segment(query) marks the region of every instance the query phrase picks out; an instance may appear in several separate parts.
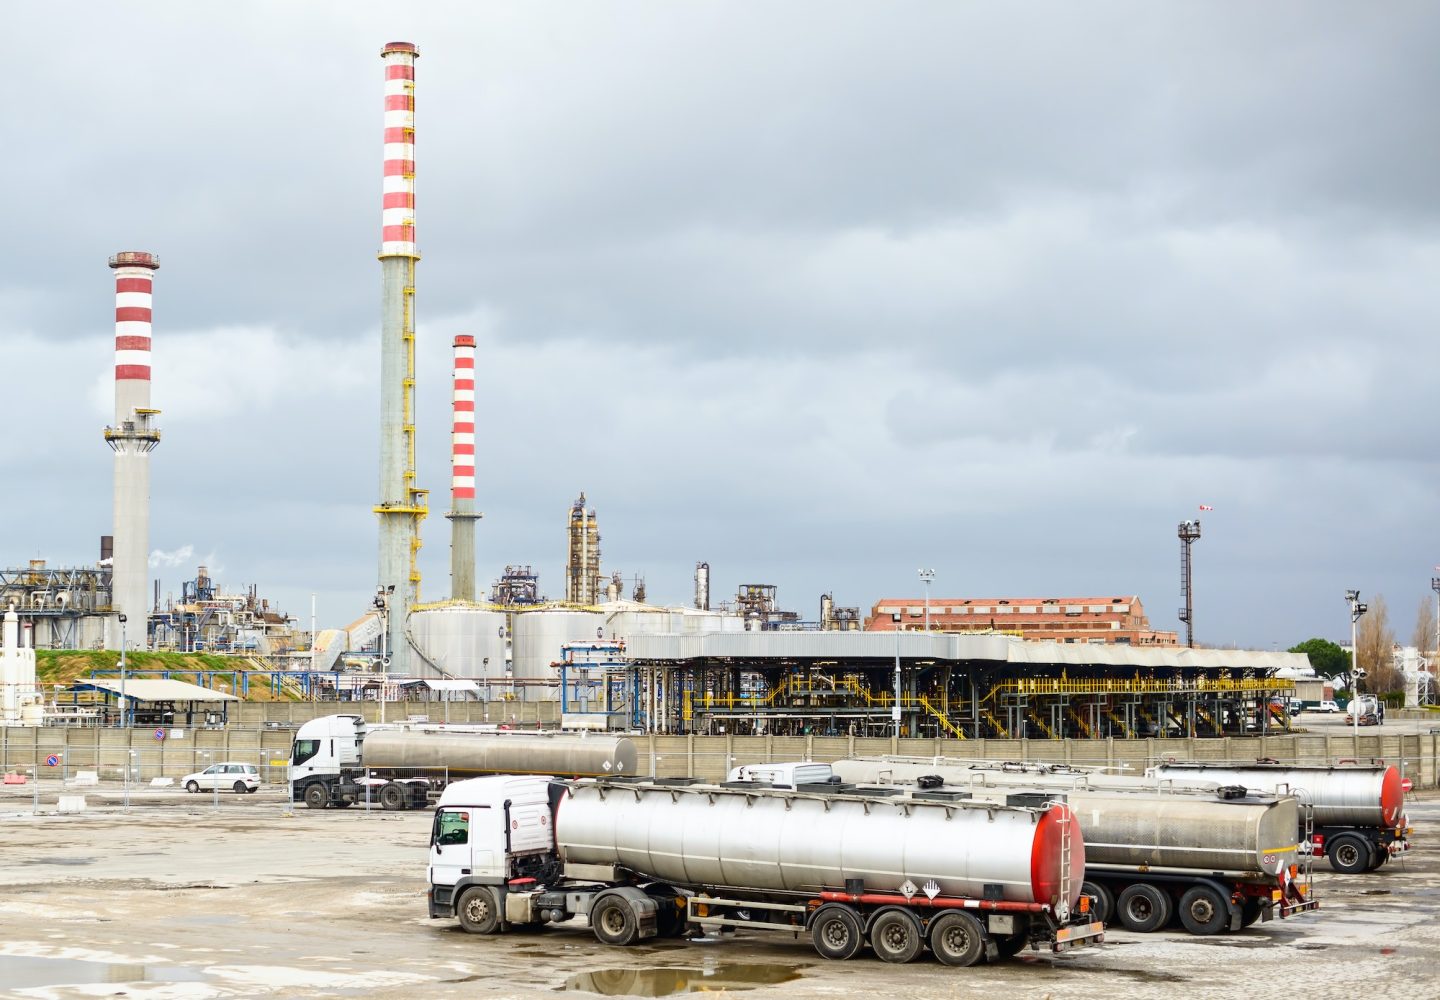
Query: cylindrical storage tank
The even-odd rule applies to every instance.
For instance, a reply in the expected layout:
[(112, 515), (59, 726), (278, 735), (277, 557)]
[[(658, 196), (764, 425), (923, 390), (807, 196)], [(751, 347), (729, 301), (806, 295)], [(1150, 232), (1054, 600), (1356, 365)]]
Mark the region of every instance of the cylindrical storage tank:
[(1393, 766), (1298, 766), (1262, 764), (1236, 766), (1204, 763), (1169, 763), (1150, 768), (1147, 774), (1179, 779), (1186, 777), (1281, 794), (1293, 794), (1312, 807), (1315, 825), (1350, 825), (1380, 827), (1393, 827), (1400, 824), (1405, 810), (1400, 772)]
[(1087, 769), (1069, 769), (1062, 765), (967, 763), (956, 763), (951, 760), (897, 757), (855, 757), (831, 764), (833, 773), (846, 782), (859, 783), (909, 785), (922, 776), (936, 775), (942, 778), (947, 786), (963, 790), (999, 785), (1023, 784), (1059, 789), (1126, 791), (1162, 791), (1174, 788), (1214, 791), (1220, 783), (1210, 779), (1189, 778), (1181, 779), (1143, 775), (1122, 775)]
[[(1274, 876), (1296, 861), (1299, 803), (1295, 797), (1264, 794), (1237, 799), (1218, 798), (1213, 781), (1203, 788), (1156, 791), (1142, 786), (1143, 777), (1046, 774), (1034, 771), (877, 759), (850, 759), (832, 764), (833, 771), (846, 782), (908, 785), (923, 775), (939, 776), (949, 788), (970, 792), (975, 798), (1001, 802), (1014, 792), (1039, 791), (1062, 797), (1073, 807), (1084, 833), (1090, 865), (1223, 872), (1238, 876)], [(1112, 781), (1116, 786), (1102, 789), (1080, 787), (1079, 780)]]
[[(642, 876), (683, 887), (811, 897), (823, 889), (844, 890), (848, 880), (860, 879), (868, 892), (897, 893), (907, 881), (920, 888), (934, 880), (940, 896), (982, 899), (998, 885), (1003, 901), (1059, 905), (1063, 886), (1069, 887), (1066, 911), (1077, 902), (1086, 858), (1079, 826), (1066, 806), (1032, 809), (758, 789), (575, 782), (556, 808), (556, 844), (565, 862), (622, 866)], [(1064, 869), (1067, 833), (1070, 868)]]
[(528, 700), (541, 699), (552, 700), (558, 696), (559, 670), (551, 665), (561, 660), (563, 645), (568, 642), (596, 641), (599, 628), (603, 637), (609, 638), (604, 629), (604, 616), (594, 612), (555, 609), (515, 612), (513, 624), (513, 675), (516, 680), (547, 680), (556, 682), (553, 689), (526, 687), (521, 689), (522, 696)]
[(363, 762), (367, 768), (408, 772), (447, 772), (452, 778), (488, 774), (535, 774), (563, 776), (596, 776), (635, 775), (638, 757), (634, 744), (629, 738), (513, 735), (401, 729), (368, 731), (362, 745)]
[(506, 678), (507, 616), (503, 612), (478, 608), (444, 607), (412, 612), (410, 619), (410, 631), (424, 656), (454, 677), (477, 679), (502, 679)]

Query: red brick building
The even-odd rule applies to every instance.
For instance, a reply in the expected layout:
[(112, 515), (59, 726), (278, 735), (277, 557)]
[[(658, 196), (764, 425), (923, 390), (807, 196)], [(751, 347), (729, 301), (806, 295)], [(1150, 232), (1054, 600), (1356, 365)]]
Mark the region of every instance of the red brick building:
[[(1072, 643), (1103, 643), (1142, 646), (1178, 646), (1178, 632), (1151, 629), (1139, 596), (1103, 597), (1036, 598), (931, 598), (928, 603), (930, 630), (940, 632), (988, 632), (1018, 635), (1027, 640), (1042, 640)], [(893, 598), (877, 601), (865, 623), (865, 630), (890, 631), (895, 629), (894, 614), (901, 615), (900, 628), (909, 631), (924, 631), (927, 602), (922, 598)]]

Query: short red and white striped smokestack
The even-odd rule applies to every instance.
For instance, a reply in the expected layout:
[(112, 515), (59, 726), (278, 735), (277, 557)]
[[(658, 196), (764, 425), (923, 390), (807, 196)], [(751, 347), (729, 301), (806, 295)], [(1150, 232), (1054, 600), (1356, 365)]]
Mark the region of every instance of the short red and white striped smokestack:
[(409, 42), (389, 42), (381, 49), (385, 67), (384, 114), (384, 164), (381, 255), (416, 256), (416, 244), (414, 226), (415, 199), (414, 186), (415, 162), (414, 140), (415, 112), (414, 95), (415, 61), (419, 55), (417, 47)]
[(451, 521), (451, 570), (452, 600), (472, 603), (476, 598), (475, 569), (475, 522), (483, 516), (474, 509), (476, 474), (476, 423), (475, 338), (470, 335), (456, 335), (453, 345), (452, 497), (451, 510), (445, 516)]
[(115, 397), (117, 426), (131, 419), (134, 407), (147, 408), (150, 402), (153, 272), (159, 268), (158, 256), (147, 252), (127, 251), (113, 255), (109, 263), (115, 274), (116, 303), (115, 314), (115, 379), (117, 384)]
[(462, 500), (474, 501), (475, 494), (475, 338), (469, 335), (457, 335), (454, 340), (452, 451), (452, 501), (458, 509)]

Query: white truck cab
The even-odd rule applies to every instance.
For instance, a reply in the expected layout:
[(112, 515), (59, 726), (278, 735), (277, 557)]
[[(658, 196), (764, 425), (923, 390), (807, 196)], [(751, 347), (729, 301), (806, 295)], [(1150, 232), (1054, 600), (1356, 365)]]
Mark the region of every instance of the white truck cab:
[[(432, 917), (438, 905), (450, 913), (461, 900), (470, 899), (469, 908), (480, 910), (493, 906), (498, 921), (502, 894), (491, 891), (467, 893), (469, 886), (503, 887), (517, 879), (525, 880), (533, 867), (553, 857), (554, 843), (550, 801), (550, 777), (495, 775), (453, 782), (442, 791), (433, 821), (427, 877), (429, 883)], [(486, 918), (483, 914), (478, 919), (482, 924)]]
[(830, 782), (833, 772), (831, 766), (826, 763), (803, 762), (740, 765), (730, 770), (728, 777), (729, 781), (755, 781), (766, 782), (774, 787), (793, 790), (801, 784)]

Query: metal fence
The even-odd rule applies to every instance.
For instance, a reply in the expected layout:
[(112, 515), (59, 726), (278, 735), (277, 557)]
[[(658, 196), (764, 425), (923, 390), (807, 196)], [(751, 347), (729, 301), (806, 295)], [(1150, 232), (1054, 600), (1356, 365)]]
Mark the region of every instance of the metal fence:
[[(1175, 739), (957, 740), (802, 736), (630, 736), (637, 746), (640, 770), (662, 776), (720, 779), (737, 764), (805, 760), (829, 762), (846, 757), (890, 754), (1055, 762), (1102, 766), (1134, 774), (1167, 759), (1242, 763), (1268, 757), (1287, 763), (1328, 764), (1339, 762), (1381, 760), (1398, 766), (1417, 788), (1435, 788), (1440, 771), (1440, 734), (1363, 734)], [(70, 776), (81, 770), (97, 772), (103, 780), (120, 780), (128, 766), (132, 780), (144, 783), (158, 776), (178, 778), (220, 761), (256, 763), (267, 782), (283, 782), (294, 723), (278, 723), (273, 719), (254, 719), (220, 729), (174, 730), (134, 729), (0, 728), (0, 771), (31, 770), (46, 778)], [(392, 707), (386, 717), (394, 721), (425, 712), (412, 703), (405, 712)], [(546, 703), (502, 703), (530, 708), (531, 718), (514, 720), (521, 723), (547, 721), (534, 715)], [(336, 711), (332, 702), (313, 715)], [(431, 722), (445, 721), (431, 713)]]

